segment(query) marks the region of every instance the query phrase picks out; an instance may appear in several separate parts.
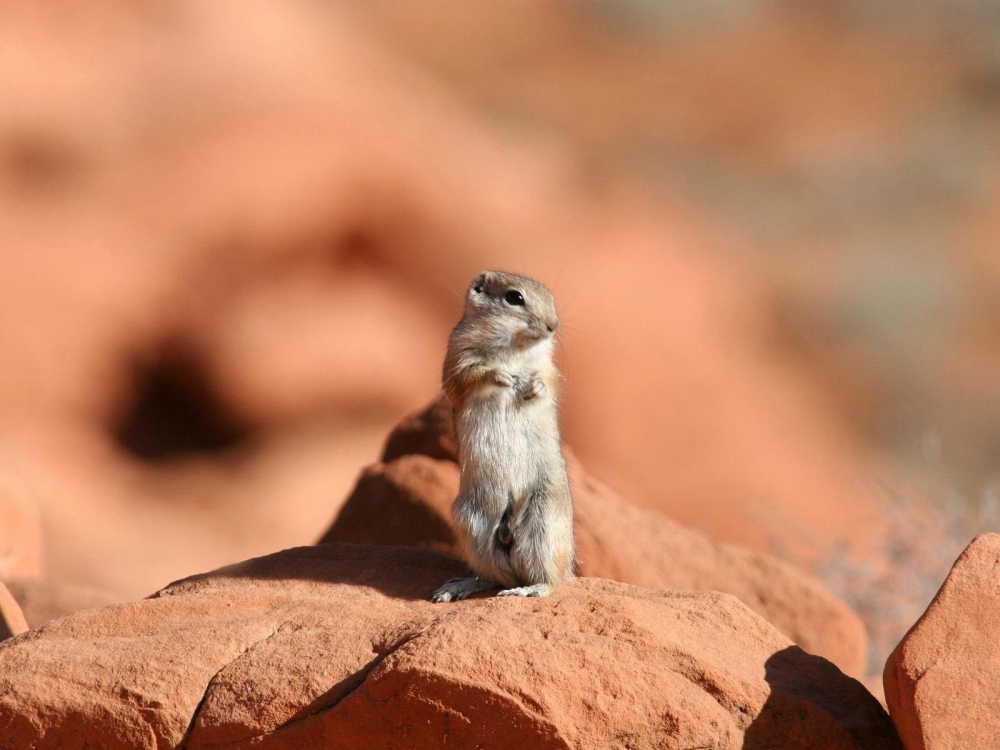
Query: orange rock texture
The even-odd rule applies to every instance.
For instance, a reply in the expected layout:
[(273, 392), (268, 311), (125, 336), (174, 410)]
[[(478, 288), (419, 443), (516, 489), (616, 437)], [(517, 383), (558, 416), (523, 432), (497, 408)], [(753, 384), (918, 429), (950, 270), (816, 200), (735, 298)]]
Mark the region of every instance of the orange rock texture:
[(976, 538), (960, 557), (925, 614), (913, 627), (889, 658), (884, 673), (885, 697), (894, 722), (907, 750), (943, 750), (953, 748), (1000, 748), (1000, 705), (997, 700), (996, 686), (1000, 677), (1000, 651), (997, 647), (997, 628), (1000, 621), (1000, 534), (986, 533)]
[[(703, 535), (683, 527), (658, 512), (635, 506), (587, 473), (573, 454), (566, 450), (573, 496), (579, 573), (654, 588), (721, 591), (732, 594), (809, 652), (828, 658), (848, 674), (863, 677), (867, 652), (865, 629), (856, 614), (812, 578), (766, 554), (712, 541)], [(407, 418), (389, 435), (381, 463), (367, 468), (322, 541), (427, 546), (461, 559), (462, 554), (449, 525), (451, 505), (458, 491), (459, 478), (449, 406), (439, 399), (422, 411)]]
[(455, 561), (428, 550), (331, 544), (285, 551), (175, 583), (148, 599), (70, 615), (0, 644), (0, 747), (205, 748), (401, 747), (688, 748), (692, 747), (793, 749), (896, 750), (900, 747), (889, 717), (863, 687), (821, 658), (806, 654), (730, 595), (708, 592), (671, 592), (580, 578), (546, 599), (479, 599), (439, 606), (426, 600), (440, 581), (462, 570)]

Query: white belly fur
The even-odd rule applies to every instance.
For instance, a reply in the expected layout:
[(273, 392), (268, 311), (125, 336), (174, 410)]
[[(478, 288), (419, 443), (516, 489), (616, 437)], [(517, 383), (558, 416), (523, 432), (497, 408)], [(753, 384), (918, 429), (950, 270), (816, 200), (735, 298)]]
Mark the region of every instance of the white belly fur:
[(554, 404), (549, 396), (525, 402), (510, 388), (491, 385), (469, 398), (457, 418), (462, 474), (462, 495), (471, 487), (488, 490), (489, 500), (495, 500), (497, 512), (503, 512), (511, 498), (520, 499), (538, 482), (543, 466), (541, 457), (559, 449)]

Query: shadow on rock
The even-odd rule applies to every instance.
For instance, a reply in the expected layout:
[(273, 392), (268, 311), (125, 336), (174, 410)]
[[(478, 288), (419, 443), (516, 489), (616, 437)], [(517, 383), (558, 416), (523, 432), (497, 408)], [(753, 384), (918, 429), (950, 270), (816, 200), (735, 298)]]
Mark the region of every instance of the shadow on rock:
[(844, 675), (835, 665), (823, 658), (809, 654), (797, 646), (790, 646), (773, 654), (765, 663), (765, 679), (771, 692), (762, 709), (745, 731), (743, 750), (819, 750), (838, 748), (863, 748), (867, 750), (902, 750), (902, 745), (893, 724), (883, 708), (861, 683)]

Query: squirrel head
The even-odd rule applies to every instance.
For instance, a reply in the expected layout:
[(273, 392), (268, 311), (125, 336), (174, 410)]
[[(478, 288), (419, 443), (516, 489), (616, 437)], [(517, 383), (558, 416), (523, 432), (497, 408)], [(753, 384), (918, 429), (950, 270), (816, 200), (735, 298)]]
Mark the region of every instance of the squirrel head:
[(475, 278), (470, 285), (466, 297), (463, 321), (490, 339), (487, 345), (523, 349), (551, 338), (559, 326), (553, 294), (544, 285), (526, 277), (500, 271), (484, 271)]

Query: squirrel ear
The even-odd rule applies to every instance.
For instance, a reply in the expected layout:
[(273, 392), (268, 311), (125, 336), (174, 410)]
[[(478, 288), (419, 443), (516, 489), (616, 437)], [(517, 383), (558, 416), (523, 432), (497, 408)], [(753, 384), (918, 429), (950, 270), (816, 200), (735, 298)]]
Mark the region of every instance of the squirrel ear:
[(487, 280), (488, 271), (484, 271), (477, 276), (473, 281), (471, 285), (472, 289), (477, 293), (481, 293), (483, 290)]

